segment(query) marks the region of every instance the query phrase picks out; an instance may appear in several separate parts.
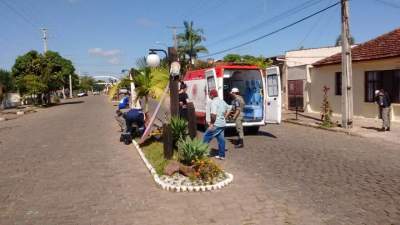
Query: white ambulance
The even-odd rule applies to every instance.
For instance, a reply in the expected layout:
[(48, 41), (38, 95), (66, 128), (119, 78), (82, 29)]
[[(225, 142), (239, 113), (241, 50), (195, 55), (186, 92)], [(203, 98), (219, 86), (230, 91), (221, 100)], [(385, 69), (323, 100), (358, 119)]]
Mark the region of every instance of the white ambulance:
[[(221, 97), (230, 105), (232, 100), (230, 94), (230, 90), (234, 87), (238, 88), (245, 102), (244, 111), (244, 121), (243, 126), (251, 128), (254, 131), (258, 130), (260, 126), (263, 126), (268, 123), (274, 123), (279, 124), (281, 121), (281, 93), (279, 67), (272, 67), (268, 68), (264, 71), (256, 66), (232, 64), (223, 64), (211, 68), (189, 71), (184, 75), (184, 81), (188, 87), (187, 92), (190, 101), (194, 103), (198, 125), (206, 125), (206, 110), (207, 104), (210, 100), (208, 94), (211, 89), (216, 89)], [(231, 121), (227, 121), (227, 127), (233, 127), (236, 125)]]

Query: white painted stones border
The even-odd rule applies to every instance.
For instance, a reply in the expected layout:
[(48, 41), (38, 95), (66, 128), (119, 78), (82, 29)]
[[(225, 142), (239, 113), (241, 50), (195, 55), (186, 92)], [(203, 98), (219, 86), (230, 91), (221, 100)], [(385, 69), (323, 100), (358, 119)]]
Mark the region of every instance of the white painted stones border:
[(154, 168), (145, 156), (142, 150), (138, 144), (135, 140), (132, 140), (133, 144), (137, 150), (144, 163), (148, 169), (157, 185), (158, 185), (164, 190), (175, 192), (202, 192), (222, 189), (223, 188), (227, 186), (232, 182), (234, 177), (233, 174), (232, 174), (225, 172), (226, 179), (215, 184), (211, 185), (205, 185), (199, 186), (191, 185), (193, 186), (183, 185), (173, 185), (166, 182), (161, 179)]

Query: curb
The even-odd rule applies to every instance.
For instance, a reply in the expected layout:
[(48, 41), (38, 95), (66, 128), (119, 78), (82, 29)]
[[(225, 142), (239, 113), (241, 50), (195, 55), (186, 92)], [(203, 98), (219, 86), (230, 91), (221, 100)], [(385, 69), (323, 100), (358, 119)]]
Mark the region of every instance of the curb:
[(165, 190), (173, 192), (203, 192), (208, 191), (217, 190), (221, 189), (225, 187), (233, 181), (233, 175), (229, 173), (225, 172), (225, 174), (227, 177), (226, 179), (217, 183), (212, 185), (192, 186), (182, 186), (172, 185), (163, 181), (156, 172), (154, 168), (147, 159), (144, 154), (142, 150), (138, 144), (135, 140), (131, 140), (137, 150), (140, 156), (147, 168), (148, 169), (157, 185), (161, 187), (164, 191)]
[(341, 133), (343, 133), (351, 136), (360, 137), (364, 137), (363, 135), (353, 132), (344, 130), (340, 130), (329, 128), (327, 128), (312, 124), (300, 122), (288, 119), (285, 119), (281, 121), (283, 121), (287, 123), (289, 123), (303, 126), (308, 127), (324, 130), (332, 132)]

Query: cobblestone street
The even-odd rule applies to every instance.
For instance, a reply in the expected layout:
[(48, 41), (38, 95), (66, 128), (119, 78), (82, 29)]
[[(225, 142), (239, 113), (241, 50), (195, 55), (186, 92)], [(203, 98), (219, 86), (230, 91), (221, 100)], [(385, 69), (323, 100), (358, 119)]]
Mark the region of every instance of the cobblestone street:
[[(271, 125), (262, 128), (259, 134), (246, 136), (245, 149), (237, 150), (229, 143), (226, 160), (221, 165), (235, 176), (233, 183), (220, 191), (201, 193), (170, 193), (157, 188), (133, 146), (119, 143), (118, 127), (114, 119), (114, 109), (105, 96), (89, 96), (62, 105), (50, 108), (13, 120), (0, 122), (0, 225), (16, 225), (35, 224), (39, 225), (90, 224), (100, 225), (123, 224), (213, 224), (330, 225), (366, 224), (371, 225), (400, 225), (400, 146), (377, 139), (360, 138), (291, 124)], [(236, 137), (227, 137), (228, 142)]]

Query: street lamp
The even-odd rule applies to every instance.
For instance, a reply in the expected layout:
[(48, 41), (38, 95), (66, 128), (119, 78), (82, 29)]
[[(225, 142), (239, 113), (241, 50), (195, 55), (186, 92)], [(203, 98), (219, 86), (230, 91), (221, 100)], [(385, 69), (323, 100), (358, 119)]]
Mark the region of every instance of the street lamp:
[(149, 55), (147, 56), (146, 61), (147, 65), (154, 68), (154, 67), (158, 67), (160, 64), (160, 58), (154, 51), (150, 51)]
[[(168, 60), (169, 64), (169, 79), (170, 101), (170, 108), (171, 116), (179, 116), (178, 84), (178, 80), (180, 72), (180, 65), (178, 61), (177, 63), (177, 58), (176, 49), (172, 47), (168, 47), (168, 53), (162, 49), (149, 49), (149, 54), (146, 59), (147, 64), (151, 67), (155, 67), (159, 66), (160, 62), (160, 58), (156, 52), (163, 52)], [(171, 159), (173, 155), (173, 138), (172, 133), (171, 126), (168, 122), (163, 125), (164, 155), (165, 159)], [(151, 127), (151, 121), (149, 125)]]

